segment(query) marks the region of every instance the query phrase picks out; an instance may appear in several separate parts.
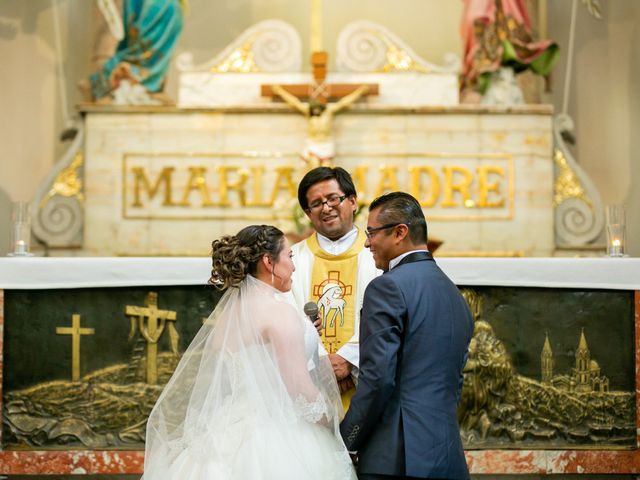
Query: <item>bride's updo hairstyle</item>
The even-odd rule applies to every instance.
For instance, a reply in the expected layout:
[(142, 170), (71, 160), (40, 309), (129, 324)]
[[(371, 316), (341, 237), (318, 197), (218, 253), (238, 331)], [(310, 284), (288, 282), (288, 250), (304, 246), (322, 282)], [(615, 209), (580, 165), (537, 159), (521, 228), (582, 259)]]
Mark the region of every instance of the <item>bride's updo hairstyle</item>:
[(263, 256), (268, 255), (274, 262), (284, 247), (284, 233), (275, 227), (267, 225), (252, 225), (242, 229), (234, 236), (224, 236), (212, 242), (212, 271), (209, 283), (222, 290), (231, 287), (238, 287), (247, 275), (256, 273), (258, 263)]

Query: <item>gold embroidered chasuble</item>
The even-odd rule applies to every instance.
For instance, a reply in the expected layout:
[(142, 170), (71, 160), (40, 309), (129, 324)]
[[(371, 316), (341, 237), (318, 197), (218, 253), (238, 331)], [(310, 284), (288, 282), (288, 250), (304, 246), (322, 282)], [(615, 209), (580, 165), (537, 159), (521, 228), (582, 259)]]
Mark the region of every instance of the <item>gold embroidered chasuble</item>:
[(356, 295), (358, 264), (358, 255), (364, 248), (365, 235), (361, 230), (352, 246), (341, 255), (330, 255), (320, 248), (316, 234), (307, 239), (307, 245), (314, 256), (309, 293), (309, 300), (318, 304), (319, 316), (322, 320), (323, 332), (321, 339), (327, 352), (334, 353), (351, 339), (354, 334), (355, 317), (358, 306)]

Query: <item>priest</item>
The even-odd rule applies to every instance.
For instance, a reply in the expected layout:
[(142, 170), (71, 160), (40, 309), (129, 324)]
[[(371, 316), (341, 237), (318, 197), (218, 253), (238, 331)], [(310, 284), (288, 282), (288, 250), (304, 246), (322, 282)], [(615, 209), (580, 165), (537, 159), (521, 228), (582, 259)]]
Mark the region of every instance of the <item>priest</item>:
[(359, 321), (364, 291), (369, 282), (379, 274), (369, 250), (364, 248), (366, 234), (353, 224), (357, 206), (356, 190), (350, 174), (340, 167), (331, 168), (322, 166), (309, 171), (301, 180), (298, 190), (298, 199), (301, 207), (307, 215), (315, 230), (311, 236), (292, 247), (296, 269), (293, 278), (292, 294), (300, 311), (307, 302), (314, 302), (318, 305), (319, 319), (322, 323), (322, 343), (329, 355), (342, 395), (345, 409), (355, 389), (354, 383), (357, 376), (359, 360)]

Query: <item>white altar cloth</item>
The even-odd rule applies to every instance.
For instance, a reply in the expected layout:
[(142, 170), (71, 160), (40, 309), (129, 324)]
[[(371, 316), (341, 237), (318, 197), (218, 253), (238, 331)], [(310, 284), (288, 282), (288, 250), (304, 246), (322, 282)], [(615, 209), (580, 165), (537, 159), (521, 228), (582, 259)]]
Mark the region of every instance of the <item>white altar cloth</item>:
[[(57, 289), (144, 286), (205, 285), (210, 275), (210, 258), (182, 257), (64, 257), (46, 258), (32, 257), (28, 258), (0, 258), (0, 289)], [(444, 271), (458, 286), (490, 286), (634, 290), (640, 290), (640, 258), (538, 258), (436, 258), (437, 262)]]

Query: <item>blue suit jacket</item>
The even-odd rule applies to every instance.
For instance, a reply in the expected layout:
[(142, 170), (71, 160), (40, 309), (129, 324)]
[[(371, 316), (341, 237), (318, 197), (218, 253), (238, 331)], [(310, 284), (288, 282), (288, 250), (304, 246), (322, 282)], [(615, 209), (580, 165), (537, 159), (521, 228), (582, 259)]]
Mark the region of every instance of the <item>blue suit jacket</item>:
[(468, 306), (457, 288), (439, 268), (427, 251), (407, 255), (395, 268), (370, 282), (365, 292), (360, 327), (360, 369), (357, 389), (340, 429), (347, 448), (351, 451), (358, 451), (359, 460), (358, 473), (431, 478), (468, 479), (469, 475), (460, 438), (456, 412), (462, 384), (462, 373), (473, 328), (473, 321)]

